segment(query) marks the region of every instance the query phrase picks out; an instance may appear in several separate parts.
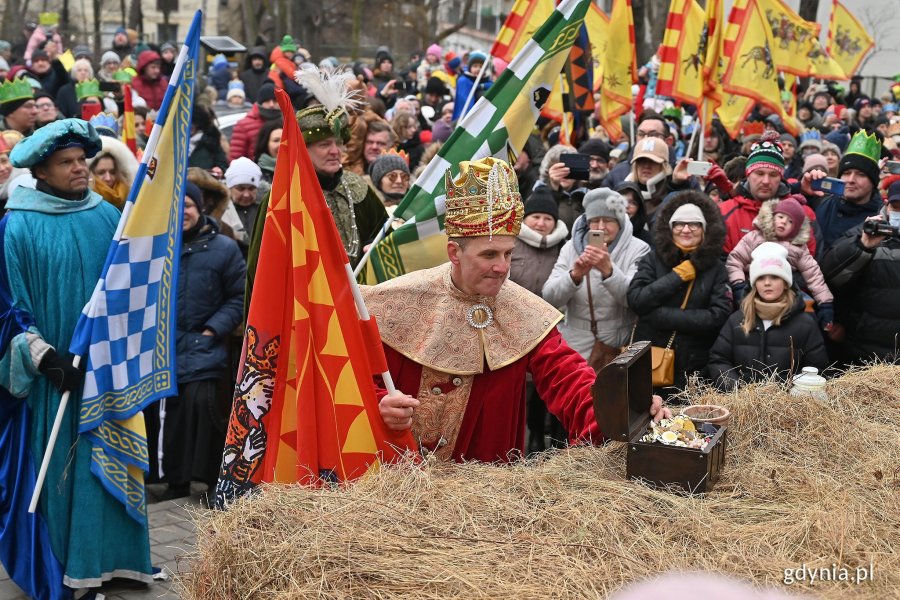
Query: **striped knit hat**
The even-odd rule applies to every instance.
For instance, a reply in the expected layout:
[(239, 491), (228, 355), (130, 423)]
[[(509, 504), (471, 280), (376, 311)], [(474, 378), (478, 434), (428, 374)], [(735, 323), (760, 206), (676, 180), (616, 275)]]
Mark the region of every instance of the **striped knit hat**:
[(745, 173), (747, 175), (760, 168), (769, 168), (778, 171), (779, 174), (783, 174), (785, 167), (783, 152), (782, 148), (778, 140), (778, 134), (775, 132), (766, 132), (758, 143), (754, 143), (751, 147), (751, 151), (745, 166)]

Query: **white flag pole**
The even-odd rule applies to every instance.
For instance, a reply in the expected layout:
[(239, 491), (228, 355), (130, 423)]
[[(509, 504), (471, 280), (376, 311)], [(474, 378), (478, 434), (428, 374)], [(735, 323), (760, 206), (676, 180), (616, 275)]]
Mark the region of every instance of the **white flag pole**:
[[(367, 321), (371, 318), (361, 294), (358, 284), (349, 263), (345, 263), (345, 267), (352, 293), (360, 320)], [(397, 391), (391, 375), (389, 371), (384, 371), (381, 375), (386, 389), (389, 395), (394, 395)]]

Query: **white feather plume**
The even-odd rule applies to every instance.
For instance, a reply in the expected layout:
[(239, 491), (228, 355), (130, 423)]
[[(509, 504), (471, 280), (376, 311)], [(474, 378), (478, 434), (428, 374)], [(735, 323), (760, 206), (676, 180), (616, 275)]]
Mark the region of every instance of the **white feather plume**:
[(348, 83), (355, 80), (355, 75), (349, 70), (345, 68), (328, 71), (322, 70), (310, 63), (303, 63), (297, 70), (295, 74), (296, 81), (318, 100), (330, 113), (340, 108), (350, 111), (359, 107), (361, 103), (355, 90), (349, 88)]

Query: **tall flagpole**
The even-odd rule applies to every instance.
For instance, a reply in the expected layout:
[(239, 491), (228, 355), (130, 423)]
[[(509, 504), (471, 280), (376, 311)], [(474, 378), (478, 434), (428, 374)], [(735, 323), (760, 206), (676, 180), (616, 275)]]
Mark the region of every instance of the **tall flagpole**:
[[(113, 240), (113, 244), (120, 241), (127, 220), (149, 162), (155, 152), (159, 139), (162, 126), (168, 114), (171, 101), (180, 82), (181, 73), (187, 60), (188, 50), (187, 44), (183, 44), (175, 65), (161, 108), (158, 118), (151, 131), (142, 160), (128, 199), (121, 216)], [(35, 513), (50, 462), (71, 392), (66, 390), (62, 395), (43, 457), (29, 506), (28, 513)], [(103, 282), (99, 279), (85, 308), (90, 317), (96, 317), (95, 300), (102, 288)], [(199, 26), (198, 17), (196, 14), (186, 41), (191, 39), (195, 26)], [(74, 356), (72, 366), (77, 368), (81, 361), (81, 356)]]

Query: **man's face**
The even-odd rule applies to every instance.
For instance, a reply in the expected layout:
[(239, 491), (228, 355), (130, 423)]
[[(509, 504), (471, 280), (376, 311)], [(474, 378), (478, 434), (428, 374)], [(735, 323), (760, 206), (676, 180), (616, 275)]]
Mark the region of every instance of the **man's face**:
[(639, 140), (649, 137), (654, 137), (665, 140), (668, 135), (667, 129), (661, 121), (654, 119), (649, 119), (639, 125), (636, 131), (636, 138)]
[(368, 133), (365, 140), (363, 153), (366, 163), (370, 164), (376, 160), (383, 152), (387, 150), (390, 144), (390, 131), (381, 131)]
[(43, 181), (51, 187), (62, 192), (75, 194), (82, 193), (88, 189), (89, 181), (89, 172), (83, 147), (72, 147), (56, 151), (43, 163), (35, 168), (34, 173), (36, 178)]
[(35, 74), (41, 75), (47, 73), (50, 69), (50, 62), (45, 58), (38, 58), (33, 61), (31, 69)]
[(380, 72), (384, 73), (388, 73), (392, 71), (393, 63), (389, 60), (382, 60), (379, 64), (379, 68)]
[(277, 109), (278, 107), (277, 101), (274, 98), (269, 100), (265, 100), (259, 104), (260, 108), (269, 109)]
[(186, 231), (195, 226), (199, 220), (200, 216), (200, 212), (196, 204), (193, 199), (185, 195), (184, 201), (183, 222), (183, 230)]
[(395, 169), (384, 175), (380, 182), (381, 191), (386, 193), (395, 194), (399, 194), (406, 193), (409, 188), (410, 175), (404, 171), (399, 169)]
[(161, 70), (161, 65), (160, 61), (152, 61), (151, 63), (147, 64), (143, 71), (144, 78), (148, 80), (155, 80), (159, 78)]
[(244, 207), (251, 206), (255, 202), (257, 191), (257, 187), (249, 184), (240, 184), (229, 188), (230, 196), (235, 205)]
[(119, 46), (124, 46), (128, 45), (129, 41), (126, 33), (119, 33), (115, 34), (114, 39), (114, 45)]
[(251, 60), (251, 67), (256, 70), (258, 70), (262, 69), (264, 65), (264, 61), (263, 58), (259, 57), (253, 57)]
[(867, 202), (871, 198), (874, 185), (870, 179), (860, 170), (851, 168), (844, 171), (841, 177), (845, 184), (844, 198), (848, 201), (862, 203)]
[(52, 98), (46, 97), (42, 97), (35, 101), (35, 106), (37, 110), (36, 122), (47, 123), (56, 119), (57, 115), (57, 108)]
[(341, 158), (341, 149), (334, 137), (311, 143), (308, 147), (311, 160), (316, 171), (324, 175), (333, 175), (342, 169)]
[(17, 109), (9, 114), (6, 118), (7, 125), (23, 134), (28, 134), (33, 129), (37, 119), (38, 111), (34, 100), (29, 100), (23, 104)]
[(593, 184), (600, 183), (607, 175), (609, 171), (608, 166), (608, 162), (600, 156), (594, 155), (590, 155), (589, 166), (590, 171), (589, 178), (589, 182)]
[(829, 105), (829, 100), (825, 95), (820, 95), (813, 98), (813, 108), (818, 111), (822, 111), (826, 109)]
[(751, 195), (755, 200), (764, 201), (774, 198), (777, 192), (782, 176), (777, 170), (764, 167), (760, 167), (753, 171), (747, 176), (747, 180)]
[(512, 236), (483, 236), (464, 239), (462, 246), (454, 241), (448, 242), (448, 253), (451, 263), (451, 279), (459, 290), (467, 294), (491, 297), (495, 297), (508, 276), (511, 264), (511, 258), (516, 238)]

